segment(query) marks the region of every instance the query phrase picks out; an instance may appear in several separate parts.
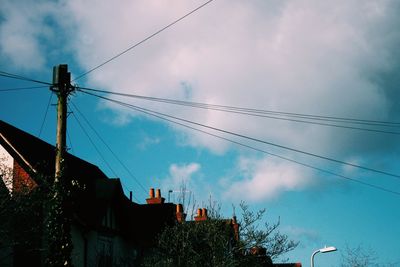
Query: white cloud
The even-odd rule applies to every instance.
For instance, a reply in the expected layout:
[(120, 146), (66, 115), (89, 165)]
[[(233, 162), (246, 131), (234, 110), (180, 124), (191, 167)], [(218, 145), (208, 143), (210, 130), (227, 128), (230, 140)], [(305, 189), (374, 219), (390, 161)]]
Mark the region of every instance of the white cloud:
[[(398, 118), (389, 111), (398, 98), (379, 82), (380, 74), (392, 71), (399, 63), (394, 57), (400, 42), (398, 1), (348, 1), (322, 2), (317, 0), (273, 1), (215, 1), (172, 27), (85, 77), (87, 86), (121, 92), (202, 102), (301, 113), (386, 120)], [(4, 8), (0, 42), (2, 51), (16, 64), (21, 65), (25, 62), (36, 62), (37, 67), (45, 63), (43, 41), (54, 35), (45, 19), (47, 15), (55, 19), (66, 35), (66, 50), (73, 51), (76, 60), (85, 71), (94, 67), (148, 36), (204, 2), (199, 0), (177, 0), (166, 3), (154, 0), (144, 1), (121, 1), (114, 3), (103, 0), (58, 2), (56, 9), (48, 2), (23, 1), (24, 5), (8, 1)], [(351, 159), (395, 149), (399, 144), (392, 136), (362, 134), (357, 131), (348, 131), (314, 125), (264, 119), (146, 102), (142, 100), (124, 100), (165, 113), (287, 146), (326, 156), (342, 159)], [(291, 163), (252, 157), (245, 178), (237, 181), (230, 187), (231, 194), (243, 188), (248, 192), (254, 185), (258, 189), (253, 199), (265, 199), (286, 190), (298, 190), (309, 182)], [(207, 149), (220, 155), (234, 147), (224, 141), (172, 125), (179, 136), (183, 136), (183, 144)], [(131, 116), (124, 109), (102, 103), (100, 104), (117, 112), (116, 123), (128, 123)], [(177, 177), (171, 169), (171, 183)], [(62, 7), (63, 17), (57, 14)], [(257, 148), (265, 148), (256, 143)], [(283, 157), (288, 155), (278, 151)]]
[[(342, 1), (336, 2), (304, 1), (246, 1), (215, 1), (168, 30), (90, 74), (87, 78), (90, 85), (115, 91), (176, 99), (185, 99), (201, 102), (322, 115), (329, 115), (387, 120), (391, 117), (389, 110), (391, 99), (386, 97), (385, 90), (373, 79), (380, 73), (390, 70), (395, 66), (392, 56), (399, 43), (397, 7), (394, 1)], [(155, 1), (138, 2), (128, 1), (112, 6), (106, 1), (82, 2), (77, 0), (68, 2), (76, 29), (76, 36), (73, 40), (79, 62), (86, 68), (93, 67), (144, 38), (198, 5), (201, 1), (174, 1), (171, 6)], [(136, 100), (135, 104), (216, 127), (329, 157), (352, 158), (392, 148), (393, 139), (387, 136), (367, 135), (360, 136), (360, 132), (312, 125), (263, 119), (204, 110), (188, 109)], [(267, 199), (287, 190), (299, 190), (310, 182), (293, 164), (264, 158), (252, 158), (250, 174), (232, 184), (227, 192), (231, 195), (254, 191), (249, 197), (253, 200)], [(179, 136), (185, 136), (183, 144), (203, 148), (221, 154), (231, 148), (230, 144), (206, 135), (173, 125)], [(280, 155), (289, 156), (285, 152), (277, 151)]]
[(200, 165), (197, 163), (191, 163), (186, 165), (182, 165), (172, 164), (170, 167), (170, 173), (172, 177), (173, 177), (175, 181), (176, 179), (185, 181), (189, 179), (192, 175), (200, 169)]
[(194, 190), (196, 186), (193, 186), (194, 180), (193, 182), (192, 177), (200, 171), (201, 165), (197, 163), (190, 163), (186, 164), (171, 164), (169, 170), (169, 176), (162, 180), (162, 187), (168, 190), (174, 190), (179, 191), (183, 186), (190, 190)]
[[(391, 52), (399, 40), (394, 22), (396, 14), (391, 8), (393, 1), (374, 2), (344, 1), (323, 4), (318, 1), (242, 2), (215, 1), (168, 30), (90, 74), (87, 78), (90, 86), (100, 86), (109, 90), (153, 96), (193, 100), (202, 102), (224, 104), (257, 108), (352, 117), (383, 119), (388, 117), (388, 101), (380, 88), (371, 78), (374, 74), (391, 68)], [(66, 7), (76, 30), (72, 43), (79, 61), (86, 68), (91, 68), (146, 37), (171, 21), (197, 6), (201, 2), (175, 1), (172, 6), (153, 1), (140, 2), (124, 0), (117, 5), (111, 5), (106, 1), (69, 1)], [(135, 101), (137, 104), (188, 119), (295, 147), (302, 148), (319, 153), (338, 153), (343, 150), (332, 141), (345, 142), (354, 149), (362, 149), (354, 143), (355, 132), (338, 133), (330, 128), (269, 120), (261, 120), (203, 110), (184, 109), (172, 106)], [(187, 144), (207, 148), (219, 154), (230, 148), (226, 143), (205, 135), (182, 129), (178, 127), (177, 131), (187, 133)], [(186, 94), (189, 86), (191, 94)]]
[(164, 178), (160, 180), (160, 187), (165, 194), (169, 193), (167, 194), (171, 202), (184, 204), (185, 212), (188, 212), (194, 208), (195, 202), (203, 200), (203, 194), (201, 194), (204, 190), (204, 186), (202, 178), (201, 169), (201, 164), (193, 162), (191, 163), (171, 164), (169, 168), (169, 174)]
[(39, 70), (43, 68), (46, 63), (46, 58), (51, 52), (46, 49), (47, 47), (46, 43), (51, 43), (51, 41), (56, 39), (54, 35), (54, 29), (45, 21), (56, 13), (55, 3), (40, 1), (36, 1), (33, 3), (29, 1), (2, 1), (2, 8), (0, 12), (1, 21), (0, 26), (0, 53), (15, 67), (24, 70)]
[(293, 240), (301, 240), (300, 245), (301, 247), (312, 246), (310, 247), (317, 246), (318, 246), (321, 241), (322, 241), (321, 238), (320, 234), (316, 231), (312, 229), (310, 229), (294, 226), (287, 226), (282, 228), (282, 231), (289, 235)]
[[(277, 197), (283, 192), (300, 190), (310, 184), (311, 180), (306, 172), (298, 166), (267, 157), (262, 159), (246, 158), (241, 158), (238, 163), (237, 176), (242, 177), (233, 182), (225, 183), (226, 189), (224, 193), (225, 198), (236, 200), (242, 200), (252, 202), (256, 202)], [(228, 177), (229, 181), (234, 180), (234, 177)], [(221, 185), (225, 185), (223, 181)]]
[(154, 145), (159, 144), (161, 140), (161, 139), (157, 137), (153, 137), (145, 136), (144, 137), (141, 142), (137, 146), (139, 149), (144, 150), (148, 147)]

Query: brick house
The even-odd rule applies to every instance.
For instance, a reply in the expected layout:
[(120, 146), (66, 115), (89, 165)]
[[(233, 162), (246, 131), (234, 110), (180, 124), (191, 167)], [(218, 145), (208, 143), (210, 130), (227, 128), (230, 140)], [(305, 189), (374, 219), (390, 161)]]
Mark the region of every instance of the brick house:
[[(159, 190), (150, 189), (149, 198), (145, 199), (147, 204), (137, 204), (125, 196), (119, 178), (109, 178), (96, 166), (68, 153), (65, 159), (67, 168), (65, 176), (79, 184), (83, 189), (74, 197), (71, 233), (73, 246), (72, 261), (74, 266), (84, 267), (95, 266), (140, 266), (141, 259), (154, 248), (157, 236), (165, 226), (185, 221), (185, 215), (181, 204), (166, 203)], [(2, 176), (0, 182), (0, 228), (5, 226), (1, 224), (6, 218), (1, 211), (2, 200), (7, 202), (20, 195), (29, 195), (36, 190), (51, 182), (54, 176), (55, 147), (15, 127), (0, 120), (0, 163), (12, 171), (11, 177)], [(37, 210), (31, 210), (23, 214), (27, 219), (13, 224), (5, 233), (0, 230), (0, 266), (38, 266), (43, 265), (45, 246), (43, 219), (44, 208), (40, 205)], [(25, 246), (21, 246), (12, 242), (16, 231), (27, 231), (34, 240), (35, 249)], [(234, 218), (224, 221), (233, 231), (234, 240), (239, 238), (239, 226)], [(207, 210), (200, 209), (194, 219), (198, 224), (207, 219)], [(275, 264), (271, 266), (287, 266), (298, 267), (302, 264)]]

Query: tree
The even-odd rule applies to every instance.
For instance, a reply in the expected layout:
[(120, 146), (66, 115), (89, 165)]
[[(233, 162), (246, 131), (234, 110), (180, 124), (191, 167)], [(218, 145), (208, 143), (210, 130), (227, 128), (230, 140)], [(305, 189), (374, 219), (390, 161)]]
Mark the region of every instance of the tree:
[(71, 187), (69, 183), (65, 180), (53, 184), (50, 188), (48, 196), (49, 196), (46, 206), (47, 213), (46, 222), (46, 228), (48, 247), (46, 259), (46, 266), (72, 266), (72, 262), (71, 255), (73, 247), (71, 233), (72, 210)]
[(43, 229), (41, 221), (42, 217), (42, 205), (44, 198), (43, 190), (36, 189), (31, 191), (27, 188), (21, 187), (18, 192), (10, 191), (12, 187), (13, 170), (5, 162), (5, 158), (0, 158), (0, 236), (0, 265), (12, 262), (17, 265), (28, 258), (31, 260), (30, 264), (40, 263), (40, 253), (43, 249), (41, 245), (40, 235)]
[[(286, 235), (282, 234), (278, 231), (279, 221), (273, 224), (266, 223), (261, 228), (259, 224), (265, 213), (265, 209), (255, 212), (251, 211), (247, 204), (241, 203), (240, 206), (241, 210), (240, 231), (240, 238), (236, 239), (231, 220), (222, 219), (219, 208), (215, 208), (217, 205), (209, 205), (208, 219), (200, 222), (189, 221), (166, 227), (159, 237), (157, 247), (149, 256), (145, 257), (144, 266), (262, 266), (267, 266), (272, 263), (271, 259), (275, 259), (287, 252), (292, 250), (297, 247), (298, 243), (289, 239)], [(253, 255), (254, 248), (265, 248), (266, 254), (263, 258), (259, 255)]]
[(350, 247), (347, 245), (342, 254), (342, 260), (341, 267), (361, 267), (370, 266), (368, 267), (398, 266), (398, 263), (388, 263), (386, 264), (378, 263), (379, 259), (376, 253), (373, 249), (367, 249), (361, 245), (359, 245), (356, 247)]
[[(80, 193), (81, 186), (75, 179), (67, 179), (57, 184), (53, 184), (53, 179), (40, 174), (35, 174), (34, 181), (40, 181), (40, 185), (33, 188), (22, 186), (16, 191), (9, 191), (13, 182), (13, 170), (5, 162), (6, 159), (0, 157), (0, 253), (0, 266), (13, 262), (17, 265), (24, 265), (25, 261), (29, 261), (29, 265), (43, 265), (43, 263), (49, 266), (72, 266), (71, 259), (72, 244), (70, 231), (70, 227), (72, 215), (72, 204), (71, 195)], [(60, 238), (60, 236), (66, 237), (68, 238)]]
[(12, 203), (10, 194), (7, 188), (10, 186), (12, 174), (12, 170), (5, 164), (4, 165), (5, 159), (0, 157), (0, 219), (0, 266), (6, 263), (11, 255), (12, 252), (10, 243), (11, 237), (10, 228), (12, 224), (9, 218), (9, 214), (11, 210), (10, 207)]
[(287, 235), (279, 232), (280, 220), (272, 224), (266, 221), (263, 227), (259, 227), (259, 223), (263, 218), (266, 210), (262, 209), (255, 212), (251, 211), (248, 205), (243, 202), (240, 205), (242, 213), (242, 218), (240, 221), (240, 232), (241, 238), (240, 242), (243, 250), (248, 250), (254, 247), (262, 247), (266, 249), (266, 253), (273, 261), (286, 253), (295, 249), (298, 245), (300, 243), (289, 239)]

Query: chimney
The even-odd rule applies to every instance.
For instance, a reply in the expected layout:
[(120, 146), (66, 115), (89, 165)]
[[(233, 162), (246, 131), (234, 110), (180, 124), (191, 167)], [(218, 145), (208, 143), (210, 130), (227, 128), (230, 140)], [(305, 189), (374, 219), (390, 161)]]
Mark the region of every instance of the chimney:
[(186, 220), (186, 215), (183, 211), (183, 205), (181, 204), (177, 204), (176, 207), (176, 217), (178, 222), (181, 223)]
[(154, 198), (154, 188), (150, 188), (149, 195), (150, 198)]
[(232, 227), (233, 227), (234, 235), (236, 241), (239, 241), (240, 236), (239, 235), (239, 230), (240, 224), (237, 223), (237, 219), (234, 215), (231, 221)]
[(255, 246), (250, 249), (250, 254), (256, 256), (266, 256), (266, 249), (263, 247), (259, 246)]
[(202, 209), (199, 208), (197, 211), (197, 216), (194, 217), (195, 221), (202, 221), (207, 220), (207, 209), (204, 208)]
[(161, 198), (161, 193), (160, 189), (157, 189), (156, 192), (156, 196), (154, 197), (158, 198)]
[(160, 189), (157, 189), (156, 191), (156, 195), (154, 195), (154, 188), (151, 188), (149, 192), (149, 198), (146, 199), (147, 204), (163, 204), (165, 200), (165, 198), (161, 197), (161, 193)]
[(204, 208), (202, 210), (202, 215), (203, 217), (207, 217), (207, 210), (208, 209)]

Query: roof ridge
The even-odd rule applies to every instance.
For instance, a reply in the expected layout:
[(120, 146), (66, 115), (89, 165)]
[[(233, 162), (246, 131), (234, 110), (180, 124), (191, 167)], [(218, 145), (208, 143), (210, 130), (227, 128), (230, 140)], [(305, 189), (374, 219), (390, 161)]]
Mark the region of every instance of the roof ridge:
[[(38, 168), (41, 168), (41, 172), (51, 174), (54, 168), (55, 152), (56, 147), (53, 145), (4, 121), (0, 119), (0, 144), (9, 149), (12, 149), (13, 154), (22, 161), (29, 168), (33, 171)], [(66, 154), (66, 159), (69, 165), (74, 166), (79, 170), (73, 170), (75, 176), (83, 176), (78, 172), (82, 172), (87, 175), (99, 177), (107, 177), (100, 169), (98, 166), (87, 161), (68, 152)], [(41, 166), (44, 162), (47, 166)]]

